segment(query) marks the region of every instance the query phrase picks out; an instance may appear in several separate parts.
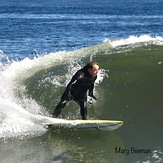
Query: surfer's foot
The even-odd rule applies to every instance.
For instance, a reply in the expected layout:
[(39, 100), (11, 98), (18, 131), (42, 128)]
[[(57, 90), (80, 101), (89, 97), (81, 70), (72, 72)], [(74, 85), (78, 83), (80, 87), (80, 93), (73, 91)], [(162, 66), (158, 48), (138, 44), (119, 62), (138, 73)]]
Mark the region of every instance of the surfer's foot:
[(53, 118), (57, 118), (57, 116), (56, 115), (52, 115)]
[(53, 118), (57, 118), (60, 114), (61, 113), (61, 109), (59, 108), (60, 109), (56, 108), (53, 112), (52, 116), (53, 114)]
[(59, 116), (54, 113), (52, 114), (53, 118), (57, 118)]
[(87, 117), (84, 116), (83, 115), (82, 120), (87, 120)]
[(56, 114), (55, 110), (52, 115), (54, 117), (52, 118), (56, 118), (60, 115), (58, 114)]

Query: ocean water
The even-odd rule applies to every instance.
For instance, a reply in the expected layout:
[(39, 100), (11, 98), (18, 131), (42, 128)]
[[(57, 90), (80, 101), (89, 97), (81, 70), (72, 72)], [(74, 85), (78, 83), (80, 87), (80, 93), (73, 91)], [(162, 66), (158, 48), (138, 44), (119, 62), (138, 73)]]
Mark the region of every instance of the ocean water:
[[(25, 0), (7, 1), (0, 2), (0, 117), (0, 159), (2, 163), (17, 162), (49, 163), (53, 162), (60, 163), (68, 162), (99, 163), (146, 163), (163, 162), (163, 136), (162, 127), (163, 121), (162, 117), (163, 113), (163, 34), (162, 30), (163, 22), (163, 2), (160, 0), (113, 0), (104, 0), (86, 1), (68, 0), (52, 1), (34, 0), (31, 2)], [(55, 130), (49, 130), (44, 127), (43, 123), (50, 121), (52, 111), (59, 100), (65, 87), (75, 72), (91, 60), (97, 61), (100, 65), (101, 69), (96, 82), (95, 93), (98, 99), (92, 105), (88, 105), (88, 119), (99, 119), (124, 120), (124, 125), (119, 129), (111, 132), (107, 131), (103, 132), (90, 130), (59, 129)], [(78, 105), (72, 102), (63, 111), (59, 118), (68, 119), (80, 119)]]

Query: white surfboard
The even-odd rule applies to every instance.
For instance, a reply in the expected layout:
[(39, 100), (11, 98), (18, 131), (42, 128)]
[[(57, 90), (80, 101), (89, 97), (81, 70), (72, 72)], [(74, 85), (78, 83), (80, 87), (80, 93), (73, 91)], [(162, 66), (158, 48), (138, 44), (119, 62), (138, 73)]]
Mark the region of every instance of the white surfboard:
[(44, 126), (55, 129), (60, 128), (68, 128), (85, 129), (92, 129), (103, 130), (107, 130), (109, 131), (117, 129), (123, 125), (123, 121), (109, 120), (66, 120), (62, 119), (52, 118), (50, 122), (44, 124), (46, 125)]

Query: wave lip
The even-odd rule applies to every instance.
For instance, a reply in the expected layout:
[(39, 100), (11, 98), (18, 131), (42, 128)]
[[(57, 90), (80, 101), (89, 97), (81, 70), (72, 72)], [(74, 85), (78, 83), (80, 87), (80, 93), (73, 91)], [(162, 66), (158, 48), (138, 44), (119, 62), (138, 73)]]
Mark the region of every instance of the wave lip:
[(145, 43), (159, 45), (163, 45), (163, 38), (159, 36), (153, 37), (152, 37), (149, 35), (142, 35), (138, 37), (136, 36), (131, 36), (127, 38), (123, 39), (116, 40), (112, 41), (108, 39), (104, 39), (103, 43), (104, 42), (109, 42), (113, 48), (115, 48), (119, 46), (130, 45), (130, 44)]

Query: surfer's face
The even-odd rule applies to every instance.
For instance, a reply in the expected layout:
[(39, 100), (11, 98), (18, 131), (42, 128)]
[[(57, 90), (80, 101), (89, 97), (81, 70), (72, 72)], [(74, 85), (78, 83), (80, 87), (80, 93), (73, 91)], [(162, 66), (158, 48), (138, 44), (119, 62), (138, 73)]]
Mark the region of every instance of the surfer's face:
[(91, 76), (93, 77), (97, 76), (97, 74), (99, 70), (99, 65), (95, 64), (94, 64), (92, 69), (90, 69), (88, 70)]

